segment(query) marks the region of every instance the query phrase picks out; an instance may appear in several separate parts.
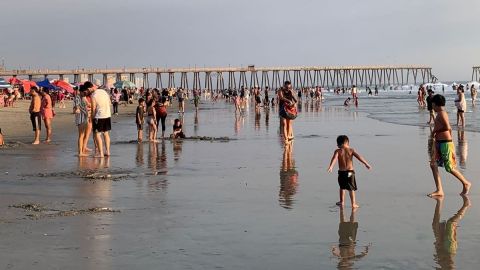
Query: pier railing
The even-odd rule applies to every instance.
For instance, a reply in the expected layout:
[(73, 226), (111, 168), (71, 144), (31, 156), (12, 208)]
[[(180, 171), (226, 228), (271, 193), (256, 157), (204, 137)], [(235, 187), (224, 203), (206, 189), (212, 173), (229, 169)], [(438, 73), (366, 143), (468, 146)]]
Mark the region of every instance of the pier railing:
[[(155, 87), (159, 88), (168, 87), (176, 87), (189, 88), (189, 85), (198, 89), (204, 88), (209, 89), (223, 89), (227, 88), (236, 89), (253, 86), (279, 88), (285, 80), (290, 80), (295, 88), (317, 86), (330, 87), (375, 86), (403, 85), (432, 82), (438, 80), (433, 76), (431, 67), (414, 65), (396, 66), (299, 66), (277, 67), (256, 67), (252, 65), (244, 67), (221, 67), (213, 68), (209, 67), (167, 68), (148, 67), (140, 68), (83, 69), (64, 69), (10, 70), (0, 71), (0, 76), (27, 76), (30, 80), (35, 76), (57, 76), (62, 79), (66, 76), (73, 76), (73, 82), (80, 82), (82, 77), (92, 81), (95, 76), (101, 76), (104, 85), (110, 76), (114, 75), (117, 81), (124, 75), (129, 75), (129, 79), (135, 83), (137, 73), (143, 75), (143, 87), (150, 87), (151, 75), (155, 76)], [(175, 81), (181, 81), (178, 86)], [(168, 76), (165, 82), (164, 76)]]

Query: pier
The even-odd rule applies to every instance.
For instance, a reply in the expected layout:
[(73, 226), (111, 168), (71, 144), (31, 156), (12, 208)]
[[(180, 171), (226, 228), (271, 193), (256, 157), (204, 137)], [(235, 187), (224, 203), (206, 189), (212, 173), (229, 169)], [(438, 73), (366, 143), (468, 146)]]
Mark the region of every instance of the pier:
[[(82, 78), (92, 81), (96, 78), (100, 80), (105, 84), (110, 76), (114, 76), (117, 81), (125, 77), (135, 83), (138, 74), (143, 80), (143, 87), (169, 88), (176, 87), (199, 89), (238, 89), (242, 87), (262, 87), (279, 88), (285, 80), (290, 80), (295, 88), (312, 87), (319, 86), (331, 88), (335, 87), (368, 86), (374, 86), (383, 87), (391, 85), (403, 85), (434, 82), (438, 81), (432, 73), (432, 68), (425, 66), (341, 66), (337, 67), (319, 66), (266, 67), (256, 67), (252, 65), (245, 67), (203, 68), (123, 68), (101, 69), (62, 69), (54, 70), (50, 69), (30, 70), (0, 70), (0, 77), (14, 76), (27, 78), (31, 80), (35, 77), (41, 76), (45, 78), (50, 78), (54, 77), (62, 80), (67, 76), (73, 77), (73, 83), (81, 82)], [(478, 77), (480, 67), (474, 67), (474, 73)]]
[(480, 66), (476, 66), (472, 67), (472, 81), (479, 81), (480, 75)]

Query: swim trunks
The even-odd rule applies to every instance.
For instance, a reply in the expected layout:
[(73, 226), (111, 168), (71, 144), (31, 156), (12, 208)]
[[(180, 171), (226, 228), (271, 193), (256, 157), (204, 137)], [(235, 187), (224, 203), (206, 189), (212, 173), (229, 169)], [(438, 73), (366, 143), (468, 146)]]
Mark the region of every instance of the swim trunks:
[(440, 167), (444, 167), (447, 172), (451, 172), (456, 167), (455, 150), (453, 142), (450, 140), (441, 140), (436, 142), (435, 147), (436, 147), (435, 152), (435, 158), (438, 166)]
[(355, 172), (353, 170), (350, 170), (346, 171), (338, 171), (338, 183), (340, 187), (340, 189), (345, 190), (353, 191), (357, 190), (357, 188), (355, 176)]
[(111, 118), (105, 118), (99, 119), (95, 118), (93, 124), (93, 131), (96, 132), (107, 132), (111, 130)]
[(40, 130), (41, 130), (41, 113), (39, 112), (31, 112), (30, 117), (32, 123), (33, 131)]

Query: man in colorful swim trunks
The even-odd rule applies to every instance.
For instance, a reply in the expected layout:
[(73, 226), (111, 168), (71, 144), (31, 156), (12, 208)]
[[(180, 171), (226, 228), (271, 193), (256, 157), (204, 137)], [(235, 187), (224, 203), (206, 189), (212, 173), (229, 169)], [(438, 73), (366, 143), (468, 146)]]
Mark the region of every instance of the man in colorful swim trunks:
[(434, 153), (434, 157), (430, 162), (430, 167), (431, 167), (435, 183), (437, 190), (427, 195), (430, 197), (443, 196), (444, 194), (441, 179), (439, 174), (438, 167), (444, 167), (446, 171), (450, 173), (458, 179), (463, 185), (462, 195), (468, 194), (471, 184), (456, 168), (455, 154), (455, 150), (452, 138), (448, 115), (444, 107), (445, 105), (445, 97), (439, 94), (435, 94), (432, 99), (432, 106), (437, 115), (434, 121), (434, 128), (432, 132), (432, 136), (435, 142)]

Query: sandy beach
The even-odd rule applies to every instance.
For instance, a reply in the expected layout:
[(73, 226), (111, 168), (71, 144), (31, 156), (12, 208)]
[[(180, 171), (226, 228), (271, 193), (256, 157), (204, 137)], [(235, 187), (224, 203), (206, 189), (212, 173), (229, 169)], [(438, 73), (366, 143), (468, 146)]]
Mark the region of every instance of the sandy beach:
[[(70, 109), (59, 110), (55, 119), (53, 144), (36, 146), (27, 145), (32, 135), (25, 104), (17, 104), (18, 108), (0, 110), (0, 125), (8, 141), (26, 143), (0, 149), (1, 168), (0, 173), (0, 269), (332, 269), (430, 269), (446, 265), (460, 269), (475, 269), (480, 261), (477, 255), (479, 211), (476, 205), (480, 203), (477, 180), (480, 170), (480, 156), (476, 150), (480, 142), (479, 133), (465, 130), (461, 146), (455, 129), (454, 138), (460, 169), (473, 184), (467, 207), (460, 195), (461, 185), (441, 170), (446, 196), (439, 208), (436, 200), (424, 196), (435, 188), (428, 162), (429, 128), (424, 124), (416, 126), (380, 121), (366, 109), (343, 108), (340, 100), (333, 97), (320, 106), (304, 103), (294, 125), (295, 141), (290, 149), (285, 148), (279, 136), (278, 111), (262, 108), (257, 114), (251, 106), (244, 116), (236, 115), (232, 104), (203, 102), (198, 113), (190, 110), (184, 115), (186, 136), (229, 137), (230, 141), (194, 141), (129, 144), (137, 136), (132, 113), (136, 106), (120, 107), (120, 116), (113, 119), (112, 138), (112, 156), (107, 159), (79, 158), (75, 156), (76, 131)], [(335, 138), (341, 134), (349, 135), (352, 146), (368, 160), (374, 169), (368, 171), (356, 162), (359, 209), (352, 213), (348, 200), (343, 212), (334, 204), (338, 199), (337, 173), (327, 173), (327, 166), (336, 147)], [(456, 222), (455, 250), (447, 252), (437, 246), (439, 233), (431, 226), (436, 217), (442, 220), (451, 220), (460, 209), (465, 210)], [(348, 236), (354, 240), (346, 251), (341, 242), (346, 221), (355, 231)], [(340, 259), (331, 252), (335, 247), (346, 253), (363, 256)], [(420, 124), (429, 115), (411, 105)], [(362, 96), (361, 106), (373, 101)], [(169, 121), (178, 115), (170, 113)]]

